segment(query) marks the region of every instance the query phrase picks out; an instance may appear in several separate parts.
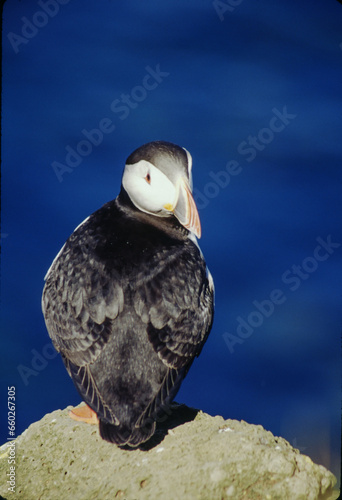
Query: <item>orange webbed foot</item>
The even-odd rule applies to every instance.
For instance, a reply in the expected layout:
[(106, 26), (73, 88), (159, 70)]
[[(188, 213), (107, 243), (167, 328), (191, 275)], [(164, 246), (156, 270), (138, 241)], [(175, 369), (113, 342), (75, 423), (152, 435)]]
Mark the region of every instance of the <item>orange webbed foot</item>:
[(84, 405), (73, 409), (69, 411), (69, 415), (72, 419), (94, 425), (94, 424), (98, 424), (98, 420), (97, 415), (88, 405), (84, 404)]

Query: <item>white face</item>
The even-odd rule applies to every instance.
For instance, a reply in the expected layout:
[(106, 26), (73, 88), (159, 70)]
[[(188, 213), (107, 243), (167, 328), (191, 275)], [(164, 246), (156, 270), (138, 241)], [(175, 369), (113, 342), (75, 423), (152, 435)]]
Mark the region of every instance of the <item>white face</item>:
[(168, 178), (162, 172), (149, 162), (144, 159), (135, 164), (125, 166), (122, 182), (124, 188), (132, 201), (137, 208), (145, 212), (162, 216), (169, 216), (170, 212), (165, 207), (174, 206), (177, 200), (178, 193), (176, 188)]

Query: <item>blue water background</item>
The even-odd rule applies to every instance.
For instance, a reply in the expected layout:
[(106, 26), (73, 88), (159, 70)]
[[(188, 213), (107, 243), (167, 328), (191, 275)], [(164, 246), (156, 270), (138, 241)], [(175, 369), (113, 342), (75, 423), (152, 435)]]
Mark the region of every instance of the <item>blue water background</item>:
[[(193, 174), (203, 233), (200, 244), (216, 284), (216, 314), (213, 330), (199, 359), (195, 362), (176, 399), (211, 414), (258, 424), (285, 438), (311, 458), (338, 473), (340, 461), (342, 193), (341, 75), (342, 57), (342, 7), (339, 2), (244, 0), (219, 16), (214, 2), (201, 0), (133, 2), (69, 0), (53, 17), (36, 13), (43, 10), (36, 1), (7, 0), (3, 15), (2, 172), (2, 317), (1, 332), (2, 351), (1, 408), (6, 408), (7, 386), (16, 386), (17, 434), (46, 413), (80, 401), (59, 357), (53, 357), (40, 306), (43, 278), (56, 253), (74, 228), (88, 215), (118, 194), (124, 161), (136, 147), (151, 140), (164, 139), (186, 147), (193, 155)], [(66, 146), (75, 149), (84, 138), (82, 131), (98, 128), (106, 117), (115, 128), (83, 158), (78, 166), (58, 177), (52, 167), (53, 161), (66, 165)], [(266, 315), (255, 315), (256, 304), (282, 293), (282, 302)], [(321, 239), (341, 244), (319, 254), (327, 259), (318, 261), (313, 257)], [(239, 317), (256, 325), (243, 336), (238, 334)], [(131, 95), (126, 111), (117, 109), (123, 95)], [(295, 279), (293, 267), (304, 265), (310, 270)], [(258, 147), (245, 151), (252, 136), (259, 137)], [(143, 78), (152, 70), (162, 72), (156, 80)], [(6, 431), (6, 413), (1, 409), (1, 430)], [(30, 31), (26, 19), (42, 27)], [(27, 43), (8, 34), (22, 35), (23, 28)], [(284, 112), (283, 122), (272, 118)]]

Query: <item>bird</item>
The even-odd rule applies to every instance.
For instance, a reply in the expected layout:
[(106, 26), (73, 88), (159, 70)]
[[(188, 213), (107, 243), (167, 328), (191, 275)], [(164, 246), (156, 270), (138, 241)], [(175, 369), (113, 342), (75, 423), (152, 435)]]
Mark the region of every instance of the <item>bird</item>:
[(139, 147), (128, 157), (123, 170), (121, 188), (117, 197), (106, 203), (83, 221), (69, 237), (53, 261), (46, 275), (42, 298), (42, 309), (48, 333), (66, 368), (80, 396), (87, 406), (74, 409), (73, 418), (91, 423), (98, 422), (100, 437), (119, 446), (136, 447), (149, 440), (156, 433), (156, 423), (173, 401), (194, 360), (200, 353), (212, 327), (214, 311), (214, 283), (197, 241), (201, 236), (201, 223), (192, 192), (192, 157), (186, 149), (167, 141), (153, 141)]

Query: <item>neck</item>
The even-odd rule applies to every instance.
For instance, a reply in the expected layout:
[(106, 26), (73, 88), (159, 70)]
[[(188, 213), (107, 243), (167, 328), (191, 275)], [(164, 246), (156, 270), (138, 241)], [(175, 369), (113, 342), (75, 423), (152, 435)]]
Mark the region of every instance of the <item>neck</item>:
[(121, 186), (121, 190), (115, 201), (117, 207), (121, 211), (128, 217), (136, 221), (137, 220), (143, 224), (147, 224), (156, 228), (174, 238), (183, 240), (188, 239), (189, 231), (181, 225), (175, 216), (171, 215), (168, 217), (162, 217), (146, 213), (140, 210), (134, 205), (126, 191)]

